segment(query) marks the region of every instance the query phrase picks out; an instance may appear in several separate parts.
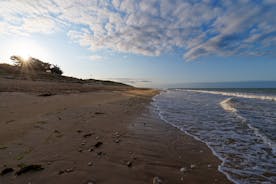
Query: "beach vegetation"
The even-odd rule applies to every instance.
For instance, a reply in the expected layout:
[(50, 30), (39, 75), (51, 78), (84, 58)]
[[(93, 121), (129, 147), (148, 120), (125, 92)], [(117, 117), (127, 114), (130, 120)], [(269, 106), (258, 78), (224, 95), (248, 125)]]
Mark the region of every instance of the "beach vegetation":
[(44, 62), (36, 58), (30, 57), (26, 59), (20, 56), (13, 55), (15, 56), (11, 56), (10, 58), (14, 63), (15, 66), (21, 70), (26, 71), (42, 72), (53, 73), (51, 74), (62, 75), (63, 73), (63, 72), (59, 66), (51, 64), (46, 62)]

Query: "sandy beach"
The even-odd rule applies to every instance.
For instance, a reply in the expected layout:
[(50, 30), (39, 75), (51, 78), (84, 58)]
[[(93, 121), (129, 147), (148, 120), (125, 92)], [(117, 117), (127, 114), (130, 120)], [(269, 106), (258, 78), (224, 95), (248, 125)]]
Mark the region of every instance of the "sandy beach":
[[(36, 184), (57, 184), (66, 183), (70, 184), (107, 183), (116, 184), (127, 183), (131, 184), (162, 183), (174, 184), (181, 183), (197, 184), (208, 183), (218, 183), (225, 184), (230, 183), (224, 175), (217, 170), (220, 161), (213, 155), (206, 145), (197, 141), (162, 121), (154, 114), (150, 103), (153, 97), (158, 91), (146, 89), (94, 86), (84, 87), (82, 91), (75, 90), (80, 87), (73, 87), (80, 84), (67, 84), (63, 89), (61, 84), (26, 81), (1, 80), (0, 107), (0, 171), (10, 171), (0, 176), (0, 184), (25, 184), (29, 183)], [(46, 92), (51, 95), (40, 95)], [(15, 83), (23, 85), (18, 87)]]
[(0, 0), (0, 184), (231, 184), (276, 184), (276, 18), (276, 0), (105, 0)]

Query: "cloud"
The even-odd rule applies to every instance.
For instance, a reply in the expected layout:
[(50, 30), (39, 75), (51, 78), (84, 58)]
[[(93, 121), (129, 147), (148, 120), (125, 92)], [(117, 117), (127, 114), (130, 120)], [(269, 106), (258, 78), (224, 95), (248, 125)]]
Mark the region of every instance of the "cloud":
[(109, 78), (106, 80), (110, 80), (119, 82), (131, 85), (142, 86), (152, 83), (152, 81), (150, 80), (145, 79), (131, 78)]
[(29, 35), (33, 33), (37, 33), (46, 34), (55, 32), (58, 30), (59, 24), (62, 24), (57, 17), (54, 17), (55, 14), (59, 13), (59, 8), (52, 1), (40, 0), (42, 1), (23, 0), (25, 1), (8, 0), (0, 1), (0, 13), (1, 11), (0, 20), (0, 28), (1, 34), (10, 34)]
[(92, 55), (88, 58), (91, 59), (93, 61), (99, 61), (104, 59), (102, 56), (98, 55)]
[(34, 33), (45, 34), (49, 34), (60, 31), (65, 31), (68, 37), (75, 42), (93, 51), (104, 49), (108, 49), (119, 52), (139, 54), (150, 56), (158, 56), (164, 53), (172, 52), (179, 49), (183, 50), (183, 58), (188, 61), (210, 55), (219, 55), (223, 56), (236, 55), (264, 55), (271, 53), (271, 48), (275, 48), (276, 44), (275, 40), (276, 34), (276, 10), (275, 12), (276, 4), (274, 0), (256, 1), (236, 1), (190, 0), (186, 1), (180, 0), (142, 0), (138, 1), (128, 0), (97, 0), (93, 1), (85, 0), (81, 1), (77, 0), (42, 0), (38, 1), (28, 0), (21, 1), (13, 0), (4, 0), (0, 2), (0, 34), (11, 34), (30, 35)]

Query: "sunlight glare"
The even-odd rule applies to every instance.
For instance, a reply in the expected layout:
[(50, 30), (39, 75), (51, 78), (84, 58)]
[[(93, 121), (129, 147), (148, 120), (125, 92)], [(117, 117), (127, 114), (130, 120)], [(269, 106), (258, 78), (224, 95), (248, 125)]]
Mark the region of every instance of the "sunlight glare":
[(21, 56), (22, 58), (26, 60), (30, 57), (36, 57), (34, 56), (39, 55), (40, 49), (38, 45), (37, 45), (33, 42), (24, 42), (26, 43), (21, 42), (23, 43), (18, 43), (18, 44), (14, 46), (14, 54), (17, 55)]
[(37, 43), (33, 40), (23, 39), (22, 40), (18, 40), (13, 42), (9, 45), (9, 52), (7, 53), (8, 57), (13, 56), (13, 55), (22, 57), (26, 62), (30, 57), (41, 59), (43, 59), (47, 57), (47, 52)]

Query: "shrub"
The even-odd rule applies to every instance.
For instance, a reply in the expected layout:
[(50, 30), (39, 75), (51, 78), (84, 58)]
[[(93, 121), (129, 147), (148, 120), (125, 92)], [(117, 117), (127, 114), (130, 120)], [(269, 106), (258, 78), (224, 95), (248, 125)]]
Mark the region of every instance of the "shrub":
[(31, 57), (26, 60), (19, 56), (11, 56), (11, 58), (10, 59), (14, 61), (15, 66), (19, 67), (22, 70), (31, 71), (29, 70), (40, 72), (49, 72), (49, 70), (52, 74), (61, 75), (63, 74), (63, 71), (57, 65), (53, 65), (49, 63), (44, 62), (38, 59), (34, 58)]

